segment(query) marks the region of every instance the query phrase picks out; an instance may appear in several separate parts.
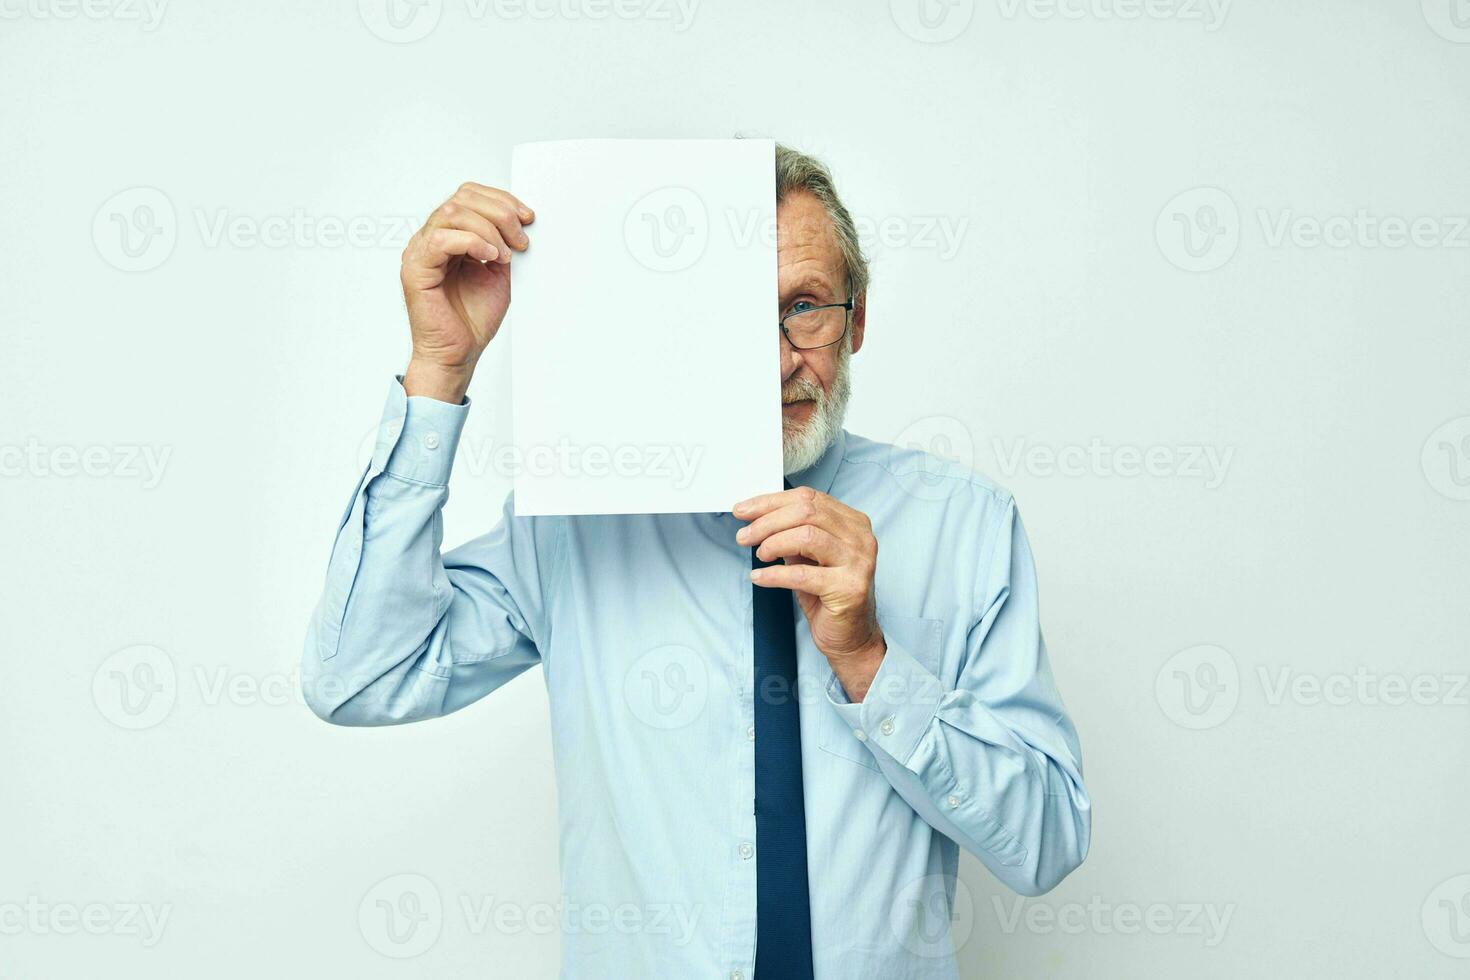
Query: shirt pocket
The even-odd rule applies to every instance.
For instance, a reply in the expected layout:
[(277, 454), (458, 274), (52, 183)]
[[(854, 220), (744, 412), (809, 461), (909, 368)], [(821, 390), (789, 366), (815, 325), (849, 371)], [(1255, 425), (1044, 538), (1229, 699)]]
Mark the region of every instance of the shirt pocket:
[[(942, 646), (945, 624), (943, 620), (891, 613), (880, 609), (878, 618), (884, 634), (906, 650), (924, 667), (942, 680)], [(880, 768), (868, 746), (858, 738), (839, 712), (823, 698), (819, 705), (821, 712), (818, 728), (819, 747), (829, 753), (877, 772)], [(837, 683), (830, 667), (823, 662), (824, 690), (831, 691)]]

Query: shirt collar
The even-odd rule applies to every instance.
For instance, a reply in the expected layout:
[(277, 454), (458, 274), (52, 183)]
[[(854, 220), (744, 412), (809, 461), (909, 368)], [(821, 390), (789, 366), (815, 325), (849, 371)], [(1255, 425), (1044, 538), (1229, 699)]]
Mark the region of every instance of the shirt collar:
[(824, 493), (830, 493), (839, 466), (845, 454), (846, 430), (839, 429), (836, 437), (816, 462), (808, 468), (789, 475), (785, 481), (792, 487), (807, 486)]

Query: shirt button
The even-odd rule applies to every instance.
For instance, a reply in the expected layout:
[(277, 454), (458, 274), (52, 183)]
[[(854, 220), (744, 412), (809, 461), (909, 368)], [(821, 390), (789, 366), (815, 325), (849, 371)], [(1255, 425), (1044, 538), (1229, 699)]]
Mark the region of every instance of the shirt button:
[(732, 970), (729, 975), (730, 980), (743, 980), (744, 974), (739, 970)]
[(855, 729), (853, 732), (854, 736), (858, 741), (863, 742), (867, 741), (867, 736), (866, 732), (860, 729)]
[(742, 842), (739, 846), (739, 854), (743, 860), (750, 860), (754, 855), (754, 845), (748, 842)]
[(756, 732), (754, 726), (749, 726), (746, 730), (747, 739), (750, 741), (754, 741), (756, 736)]
[(952, 809), (958, 808), (960, 804), (960, 800), (958, 796), (954, 795), (948, 795), (947, 802), (948, 806)]
[(426, 448), (432, 451), (438, 448), (439, 444), (439, 438), (436, 432), (428, 432), (424, 438), (424, 444)]
[(895, 729), (895, 723), (893, 717), (891, 716), (882, 721), (880, 725), (880, 731), (884, 736), (892, 735)]

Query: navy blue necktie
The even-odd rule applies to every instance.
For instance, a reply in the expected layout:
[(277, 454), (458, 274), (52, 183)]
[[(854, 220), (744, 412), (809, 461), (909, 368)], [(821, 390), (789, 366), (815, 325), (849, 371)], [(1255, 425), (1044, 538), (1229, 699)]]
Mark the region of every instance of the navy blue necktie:
[[(757, 877), (757, 938), (754, 980), (812, 980), (813, 975), (797, 675), (796, 628), (793, 593), (786, 589), (753, 586), (755, 716), (755, 797)], [(759, 560), (752, 548), (752, 568), (773, 564)]]

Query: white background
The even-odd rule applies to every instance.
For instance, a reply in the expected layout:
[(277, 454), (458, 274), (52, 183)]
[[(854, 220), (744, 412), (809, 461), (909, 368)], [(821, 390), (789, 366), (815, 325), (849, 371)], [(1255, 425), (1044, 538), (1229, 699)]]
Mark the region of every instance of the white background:
[[(772, 136), (827, 158), (852, 209), (876, 234), (867, 346), (857, 357), (850, 430), (964, 455), (1018, 495), (1038, 558), (1051, 659), (1081, 735), (1095, 813), (1093, 854), (1059, 889), (1021, 908), (967, 857), (956, 933), (966, 977), (1462, 977), (1470, 954), (1469, 697), (1470, 473), (1470, 230), (1470, 28), (1456, 28), (1450, 0), (1204, 6), (1156, 0), (1148, 8), (958, 0), (919, 20), (917, 3), (703, 3), (688, 21), (671, 6), (525, 8), (432, 0), (391, 29), (384, 4), (182, 3), (154, 16), (116, 0), (3, 0), (0, 77), (8, 97), (0, 139), (4, 332), (0, 707), (0, 976), (552, 976), (556, 935), (483, 923), (466, 911), (556, 902), (555, 813), (544, 690), (536, 671), (453, 718), (393, 731), (329, 729), (295, 700), (296, 663), (333, 534), (407, 339), (395, 267), (410, 229), (461, 181), (505, 182), (513, 143), (546, 138)], [(489, 528), (509, 481), (461, 454), (445, 525), (451, 543)], [(469, 441), (483, 447), (505, 437), (505, 363), (493, 350), (474, 386)], [(426, 901), (411, 943), (386, 933), (378, 899)], [(383, 245), (324, 245), (317, 229), (363, 218)], [(1421, 222), (1422, 245), (1385, 246), (1382, 221)], [(1156, 449), (1154, 473), (1119, 474), (1114, 452)], [(156, 481), (127, 457), (140, 447), (169, 455)], [(1215, 478), (1188, 461), (1207, 449), (1230, 462)], [(68, 451), (91, 451), (93, 475), (69, 474)], [(140, 923), (167, 914), (161, 937)]]

